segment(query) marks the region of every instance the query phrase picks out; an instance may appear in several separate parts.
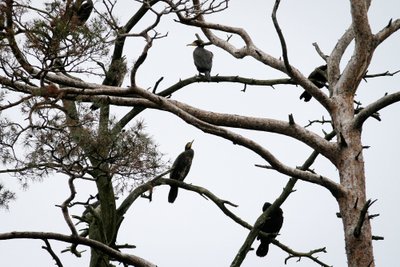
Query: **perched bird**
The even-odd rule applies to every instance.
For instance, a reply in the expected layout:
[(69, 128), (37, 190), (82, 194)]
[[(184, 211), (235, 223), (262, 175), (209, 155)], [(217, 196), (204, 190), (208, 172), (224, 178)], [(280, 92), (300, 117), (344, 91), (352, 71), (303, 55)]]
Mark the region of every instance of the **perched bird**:
[[(187, 175), (189, 171), (191, 166), (194, 153), (193, 149), (191, 147), (194, 140), (190, 142), (188, 142), (185, 146), (185, 151), (183, 152), (177, 157), (172, 166), (172, 169), (170, 173), (170, 179), (174, 179), (179, 181), (183, 181)], [(168, 197), (168, 202), (173, 203), (175, 200), (177, 196), (178, 192), (178, 187), (176, 186), (171, 185), (171, 186)]]
[[(277, 234), (281, 228), (283, 223), (283, 213), (282, 209), (278, 207), (278, 208), (273, 211), (269, 216), (269, 217), (264, 223), (261, 227), (260, 230), (266, 233), (273, 233)], [(256, 238), (260, 240), (260, 244), (257, 250), (256, 251), (256, 255), (260, 257), (263, 257), (267, 255), (269, 249), (269, 245), (274, 238), (275, 240), (275, 236), (272, 236), (266, 237), (259, 236)], [(271, 203), (267, 202), (265, 202), (262, 208), (263, 212), (267, 210), (271, 205)]]
[[(314, 83), (314, 85), (318, 87), (319, 88), (321, 88), (325, 86), (327, 81), (327, 65), (323, 65), (318, 67), (313, 71), (311, 73), (308, 77), (309, 80)], [(311, 100), (312, 96), (306, 91), (305, 91), (300, 95), (300, 99), (304, 99), (305, 102), (309, 102)]]
[(194, 63), (199, 73), (204, 73), (206, 77), (207, 81), (211, 81), (210, 71), (211, 71), (212, 66), (213, 52), (209, 51), (204, 48), (204, 42), (200, 40), (196, 40), (192, 43), (187, 45), (190, 46), (196, 46), (196, 47), (193, 52), (193, 55)]
[(92, 0), (77, 0), (75, 4), (75, 8), (76, 12), (74, 13), (73, 20), (75, 22), (77, 26), (83, 26), (90, 16), (94, 8)]

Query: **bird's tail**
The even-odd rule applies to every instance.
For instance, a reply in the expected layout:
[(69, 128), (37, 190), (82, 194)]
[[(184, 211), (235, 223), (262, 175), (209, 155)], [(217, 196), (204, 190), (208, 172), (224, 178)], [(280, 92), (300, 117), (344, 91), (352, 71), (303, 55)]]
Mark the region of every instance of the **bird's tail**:
[(178, 193), (178, 187), (174, 186), (171, 186), (168, 197), (168, 201), (169, 203), (173, 203), (177, 197)]
[(311, 94), (310, 94), (306, 91), (304, 91), (300, 96), (300, 97), (298, 98), (303, 99), (303, 97), (305, 102), (309, 102), (310, 101), (312, 97)]
[(267, 255), (268, 254), (269, 246), (270, 243), (268, 242), (261, 242), (259, 246), (256, 251), (256, 255), (260, 257), (263, 257)]
[(210, 83), (211, 79), (210, 72), (208, 71), (206, 71), (205, 74), (207, 81), (209, 81)]

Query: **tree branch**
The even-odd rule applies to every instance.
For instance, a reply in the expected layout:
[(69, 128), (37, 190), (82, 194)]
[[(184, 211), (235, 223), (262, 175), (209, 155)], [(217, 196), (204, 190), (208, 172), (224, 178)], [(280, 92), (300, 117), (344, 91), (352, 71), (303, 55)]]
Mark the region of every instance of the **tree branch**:
[[(201, 14), (201, 10), (197, 10), (200, 15), (194, 20), (185, 18), (182, 14), (178, 14), (180, 21), (185, 24), (200, 27), (209, 40), (215, 45), (226, 51), (236, 58), (242, 58), (248, 56), (250, 56), (266, 65), (283, 72), (289, 74), (287, 70), (289, 68), (280, 60), (275, 58), (259, 49), (253, 42), (249, 34), (244, 29), (213, 23), (206, 22)], [(308, 91), (329, 111), (332, 109), (332, 104), (328, 97), (303, 75), (293, 67), (289, 66), (292, 75), (290, 75), (296, 83), (300, 84), (304, 89)], [(226, 40), (221, 39), (212, 33), (211, 29), (231, 33), (237, 34), (243, 39), (245, 46), (241, 48), (237, 49)], [(200, 7), (199, 0), (193, 0), (194, 7)]]
[(370, 206), (374, 204), (377, 200), (376, 198), (373, 202), (370, 198), (364, 205), (361, 211), (360, 212), (359, 218), (356, 226), (354, 230), (353, 234), (356, 238), (360, 237), (361, 233), (361, 230), (364, 223), (365, 219), (369, 219), (368, 218), (366, 215)]
[(315, 249), (305, 253), (299, 253), (293, 250), (276, 240), (275, 240), (271, 242), (275, 244), (280, 247), (285, 247), (285, 251), (289, 253), (289, 256), (284, 260), (285, 266), (290, 258), (298, 258), (298, 260), (299, 262), (302, 257), (305, 257), (313, 261), (321, 266), (326, 267), (333, 267), (331, 266), (326, 264), (319, 260), (318, 257), (314, 256), (314, 254), (319, 253), (327, 253), (326, 249), (325, 247), (317, 249)]
[(360, 0), (351, 0), (350, 2), (352, 21), (352, 31), (354, 36), (355, 44), (353, 55), (343, 72), (340, 78), (340, 84), (336, 85), (337, 92), (334, 92), (334, 95), (349, 93), (354, 94), (369, 65), (376, 46), (369, 24), (367, 11), (368, 12), (370, 1)]
[[(153, 187), (167, 184), (168, 185), (174, 185), (187, 190), (195, 192), (199, 194), (207, 199), (211, 200), (223, 213), (234, 221), (245, 228), (250, 230), (254, 229), (253, 226), (248, 223), (239, 217), (229, 210), (226, 206), (229, 205), (234, 207), (238, 206), (229, 201), (221, 199), (205, 188), (191, 184), (188, 184), (177, 180), (161, 178), (161, 177), (169, 172), (166, 172), (157, 176), (152, 180), (134, 189), (127, 197), (123, 202), (118, 209), (118, 213), (121, 218), (125, 214), (130, 206), (135, 200), (147, 191), (152, 189)], [(283, 250), (287, 252), (292, 255), (298, 256), (298, 257), (302, 256), (307, 257), (308, 253), (298, 252), (294, 251), (276, 240), (272, 242)], [(302, 167), (303, 168), (309, 168), (312, 164), (316, 158), (318, 154), (317, 152), (313, 152)], [(291, 179), (288, 184), (283, 191), (289, 193), (293, 187), (297, 179)], [(268, 233), (258, 232), (259, 235), (268, 236)], [(317, 262), (315, 257), (311, 255), (307, 258), (309, 258)], [(329, 138), (333, 137), (331, 135)]]
[(381, 44), (384, 41), (388, 38), (394, 33), (398, 31), (400, 28), (400, 19), (396, 19), (395, 21), (390, 20), (389, 24), (384, 28), (382, 30), (375, 34), (375, 38), (377, 41), (377, 45)]
[[(293, 191), (294, 186), (298, 180), (296, 177), (292, 177), (287, 183), (280, 196), (274, 201), (270, 207), (259, 216), (255, 223), (253, 228), (251, 228), (249, 233), (245, 241), (239, 250), (234, 259), (230, 267), (239, 267), (242, 263), (255, 239), (260, 232), (260, 229), (268, 217), (273, 211), (273, 210), (281, 205)], [(309, 169), (314, 162), (319, 153), (315, 150), (307, 159), (304, 163), (300, 168), (301, 170), (305, 170)], [(325, 136), (326, 140), (330, 140), (336, 135), (334, 131)], [(283, 245), (279, 247), (286, 251), (290, 254), (293, 254), (289, 248)], [(275, 240), (273, 243), (277, 245), (281, 244)]]
[(335, 87), (338, 80), (340, 76), (340, 63), (343, 56), (346, 50), (354, 38), (353, 29), (352, 24), (339, 39), (327, 60), (328, 70), (328, 83), (330, 86), (330, 90), (334, 87)]
[(275, 133), (291, 137), (307, 145), (321, 153), (322, 155), (331, 160), (332, 164), (336, 164), (336, 153), (337, 149), (335, 144), (328, 142), (318, 135), (311, 131), (307, 130), (303, 127), (295, 123), (291, 124), (289, 122), (271, 119), (250, 117), (246, 116), (236, 115), (221, 113), (205, 111), (174, 100), (169, 100), (169, 102), (193, 116), (205, 122), (218, 126), (230, 127), (235, 128), (254, 130)]
[(156, 104), (159, 107), (178, 116), (188, 123), (205, 132), (230, 140), (234, 143), (245, 147), (253, 151), (269, 162), (274, 169), (281, 173), (289, 176), (296, 177), (302, 180), (321, 185), (328, 189), (335, 197), (337, 197), (342, 194), (344, 189), (338, 184), (327, 178), (322, 176), (316, 175), (312, 173), (289, 167), (281, 163), (274, 155), (254, 141), (228, 130), (203, 121), (197, 118), (173, 104), (171, 101), (165, 98), (157, 96), (143, 89), (137, 87), (132, 89), (133, 91)]
[(390, 94), (386, 95), (378, 100), (368, 105), (359, 112), (354, 118), (352, 123), (353, 127), (357, 128), (361, 128), (364, 122), (375, 113), (384, 108), (392, 104), (400, 101), (400, 92)]
[(279, 38), (281, 45), (282, 50), (282, 54), (286, 70), (287, 74), (292, 78), (295, 78), (291, 67), (289, 61), (288, 55), (286, 42), (281, 29), (278, 22), (276, 15), (278, 8), (279, 8), (280, 0), (276, 0), (274, 6), (272, 14), (272, 18), (274, 26)]
[(64, 219), (66, 222), (72, 233), (72, 235), (78, 235), (78, 233), (73, 223), (69, 214), (68, 207), (73, 199), (74, 199), (76, 194), (76, 190), (74, 185), (73, 182), (75, 178), (74, 177), (70, 177), (68, 181), (68, 183), (70, 190), (70, 196), (63, 202), (61, 206), (60, 205), (63, 215)]
[(42, 248), (49, 252), (49, 253), (56, 263), (57, 266), (59, 267), (63, 267), (63, 265), (61, 261), (54, 251), (53, 250), (51, 246), (49, 241), (47, 239), (43, 239), (44, 243), (45, 241), (46, 246), (42, 246)]
[(128, 254), (122, 253), (100, 242), (90, 239), (78, 236), (72, 236), (49, 232), (11, 232), (7, 233), (0, 233), (0, 240), (23, 239), (37, 239), (56, 240), (74, 244), (86, 245), (92, 248), (108, 255), (118, 261), (123, 263), (130, 264), (137, 267), (156, 267), (156, 265), (140, 257)]

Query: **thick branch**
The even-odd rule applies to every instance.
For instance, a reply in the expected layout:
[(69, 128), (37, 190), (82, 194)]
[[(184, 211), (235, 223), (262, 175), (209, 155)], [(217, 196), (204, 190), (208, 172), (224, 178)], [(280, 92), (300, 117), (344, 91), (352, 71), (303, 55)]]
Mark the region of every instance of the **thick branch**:
[(326, 188), (336, 197), (343, 193), (343, 189), (340, 185), (325, 177), (308, 172), (286, 166), (281, 162), (271, 153), (266, 149), (254, 141), (226, 129), (212, 125), (197, 118), (185, 111), (179, 108), (170, 101), (165, 98), (157, 96), (141, 88), (134, 88), (133, 90), (138, 94), (148, 99), (161, 108), (178, 116), (188, 123), (200, 129), (205, 132), (230, 140), (234, 143), (245, 147), (255, 152), (263, 158), (276, 170), (281, 173), (289, 176), (296, 177), (302, 180), (321, 185)]
[(171, 103), (195, 117), (203, 121), (214, 125), (237, 128), (276, 133), (291, 137), (306, 144), (321, 153), (322, 155), (331, 160), (332, 164), (336, 164), (336, 153), (337, 149), (335, 144), (327, 141), (318, 135), (302, 127), (295, 123), (291, 124), (289, 122), (271, 119), (250, 117), (245, 116), (211, 112), (199, 109), (177, 101), (170, 100)]
[(354, 94), (368, 67), (372, 58), (373, 52), (376, 47), (376, 42), (375, 42), (370, 28), (367, 14), (370, 2), (363, 0), (352, 0), (351, 2), (352, 28), (352, 32), (354, 36), (355, 44), (353, 55), (342, 74), (339, 83), (336, 88), (337, 90), (334, 95)]
[(352, 123), (354, 128), (360, 128), (367, 119), (375, 113), (384, 108), (392, 104), (400, 101), (400, 92), (396, 92), (396, 93), (386, 95), (373, 103), (372, 103), (368, 105), (359, 112), (354, 118)]
[(108, 255), (118, 261), (138, 267), (156, 267), (156, 265), (145, 260), (137, 256), (122, 253), (100, 242), (86, 238), (78, 236), (72, 236), (49, 232), (10, 232), (8, 233), (0, 233), (0, 240), (23, 239), (37, 239), (56, 240), (65, 242), (75, 244), (85, 245), (102, 252)]
[(335, 86), (340, 76), (340, 63), (343, 56), (346, 50), (354, 38), (353, 29), (351, 25), (345, 32), (340, 39), (339, 39), (329, 57), (327, 62), (328, 64), (328, 84), (329, 84), (331, 88)]
[(375, 39), (377, 40), (377, 45), (378, 45), (384, 41), (394, 33), (398, 31), (400, 28), (400, 19), (397, 19), (394, 21), (391, 20), (387, 26), (380, 31), (375, 35)]

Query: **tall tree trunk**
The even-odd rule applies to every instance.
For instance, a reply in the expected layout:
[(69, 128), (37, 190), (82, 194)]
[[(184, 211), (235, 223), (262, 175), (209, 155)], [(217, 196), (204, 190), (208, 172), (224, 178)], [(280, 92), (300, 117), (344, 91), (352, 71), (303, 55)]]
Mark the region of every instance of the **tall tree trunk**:
[(345, 188), (346, 194), (341, 195), (338, 200), (341, 215), (344, 228), (345, 243), (348, 265), (350, 267), (361, 267), (359, 266), (371, 267), (375, 266), (373, 256), (372, 238), (370, 220), (369, 222), (368, 213), (362, 212), (363, 209), (367, 204), (364, 163), (362, 152), (363, 148), (361, 140), (361, 129), (353, 128), (352, 120), (354, 116), (353, 103), (353, 98), (347, 94), (346, 99), (341, 99), (337, 112), (335, 111), (334, 122), (339, 142), (341, 147), (338, 156), (337, 167), (339, 171), (341, 185)]
[[(96, 185), (97, 183), (99, 202), (100, 200), (100, 208), (99, 212), (98, 217), (93, 219), (89, 227), (89, 236), (90, 238), (111, 246), (114, 244), (117, 230), (116, 223), (116, 208), (115, 197), (113, 187), (109, 176), (104, 174), (100, 174), (97, 178)], [(105, 267), (114, 266), (109, 263), (109, 257), (92, 249), (91, 254), (90, 267)]]

